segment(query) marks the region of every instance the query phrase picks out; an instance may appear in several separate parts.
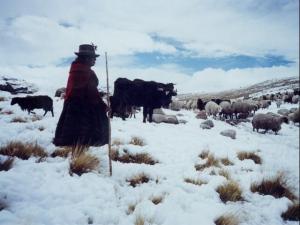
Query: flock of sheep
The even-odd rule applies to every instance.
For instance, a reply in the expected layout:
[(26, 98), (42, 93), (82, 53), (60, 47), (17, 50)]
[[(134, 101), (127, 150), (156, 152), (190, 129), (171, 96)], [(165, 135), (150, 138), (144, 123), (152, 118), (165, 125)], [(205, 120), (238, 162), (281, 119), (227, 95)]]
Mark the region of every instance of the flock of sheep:
[(276, 103), (278, 109), (283, 103), (299, 104), (299, 97), (300, 91), (298, 87), (291, 92), (288, 92), (264, 95), (256, 98), (238, 99), (231, 100), (213, 99), (206, 102), (201, 99), (184, 101), (173, 101), (170, 108), (174, 110), (185, 109), (199, 109), (199, 119), (201, 116), (209, 116), (218, 117), (223, 120), (234, 120), (236, 121), (241, 120), (245, 121), (249, 117), (253, 117), (252, 122), (253, 130), (259, 131), (259, 129), (263, 129), (266, 133), (269, 129), (275, 132), (275, 135), (281, 129), (281, 125), (283, 122), (288, 123), (291, 121), (294, 123), (299, 123), (299, 108), (294, 108), (290, 111), (285, 111), (279, 110), (279, 114), (271, 113), (270, 112), (265, 114), (260, 113), (254, 114), (259, 109), (266, 109), (271, 105), (272, 101)]
[[(253, 131), (262, 129), (266, 132), (271, 129), (276, 134), (281, 128), (281, 123), (289, 123), (290, 120), (294, 123), (299, 123), (300, 118), (299, 111), (299, 107), (288, 110), (279, 110), (277, 114), (269, 112), (265, 114), (259, 113), (254, 113), (259, 109), (267, 109), (274, 101), (279, 109), (282, 103), (299, 104), (299, 99), (300, 89), (296, 88), (291, 92), (280, 93), (263, 95), (256, 98), (249, 98), (228, 100), (222, 99), (212, 99), (208, 101), (204, 101), (200, 98), (196, 100), (180, 101), (176, 100), (171, 103), (169, 108), (176, 111), (183, 109), (190, 109), (199, 110), (197, 117), (204, 119), (208, 116), (213, 116), (214, 118), (218, 118), (222, 120), (239, 122), (240, 121), (249, 121), (247, 117), (253, 117), (252, 121)], [(53, 114), (53, 100), (48, 96), (29, 96), (22, 98), (13, 98), (11, 103), (12, 105), (17, 103), (23, 110), (27, 110), (29, 114), (34, 108), (41, 108), (45, 110), (44, 116), (49, 111)]]

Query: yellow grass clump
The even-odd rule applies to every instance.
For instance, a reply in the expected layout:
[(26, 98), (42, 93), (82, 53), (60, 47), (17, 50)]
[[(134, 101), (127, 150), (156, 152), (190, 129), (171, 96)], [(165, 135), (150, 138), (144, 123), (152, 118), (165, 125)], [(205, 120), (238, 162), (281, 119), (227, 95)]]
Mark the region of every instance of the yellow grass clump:
[(229, 201), (235, 202), (237, 201), (241, 201), (243, 200), (242, 195), (241, 197), (242, 192), (240, 188), (239, 184), (233, 181), (230, 181), (225, 184), (218, 187), (216, 191), (218, 192), (221, 200), (225, 203)]
[(130, 144), (140, 146), (144, 146), (145, 145), (145, 141), (141, 138), (136, 136), (134, 136), (130, 139), (132, 140), (128, 143)]
[(14, 123), (26, 123), (27, 121), (27, 119), (25, 118), (19, 117), (15, 117), (13, 118), (12, 118), (11, 122)]
[(220, 159), (221, 163), (226, 166), (234, 165), (233, 162), (230, 161), (228, 157)]
[(61, 148), (55, 149), (55, 151), (49, 156), (54, 157), (59, 157), (66, 158), (70, 155), (68, 154), (71, 154), (73, 150), (72, 147), (63, 147), (65, 148)]
[(259, 157), (256, 153), (252, 152), (238, 152), (237, 155), (240, 160), (242, 160), (249, 159), (254, 161), (256, 165), (257, 164), (262, 164), (262, 159), (261, 161), (260, 155)]
[(281, 216), (284, 220), (295, 221), (299, 221), (300, 219), (300, 213), (299, 202), (295, 203), (292, 204), (294, 205), (290, 205), (287, 210), (286, 212), (285, 210), (285, 212), (281, 214)]
[(39, 125), (38, 130), (41, 131), (45, 130), (45, 127), (44, 126), (40, 126)]
[(223, 169), (219, 171), (219, 175), (224, 177), (228, 180), (230, 180), (230, 175), (228, 171)]
[(212, 166), (216, 167), (220, 167), (219, 160), (216, 158), (215, 157), (213, 154), (209, 154), (207, 158), (205, 163), (203, 164), (201, 164), (195, 165), (195, 169), (198, 171), (201, 171), (205, 169), (206, 168), (212, 167)]
[(208, 184), (207, 183), (206, 181), (203, 181), (199, 179), (186, 178), (183, 180), (187, 183), (188, 183), (200, 186), (204, 184)]
[(158, 161), (154, 159), (147, 153), (141, 153), (131, 154), (127, 152), (123, 154), (120, 157), (120, 154), (118, 150), (112, 150), (111, 156), (112, 160), (117, 161), (119, 161), (123, 163), (129, 163), (146, 164), (153, 165), (157, 163), (158, 163)]
[(123, 145), (124, 143), (124, 142), (117, 138), (112, 141), (112, 145), (115, 146)]
[(0, 114), (5, 115), (9, 115), (13, 114), (13, 111), (9, 110), (6, 110), (2, 111), (2, 109)]
[(39, 115), (33, 115), (31, 118), (32, 122), (33, 122), (37, 121), (42, 120), (43, 117)]
[(199, 155), (200, 158), (203, 159), (207, 158), (209, 154), (209, 150), (206, 150), (202, 151)]
[(146, 174), (142, 173), (137, 175), (136, 175), (131, 178), (126, 180), (132, 187), (135, 187), (140, 184), (144, 183), (148, 183), (150, 179)]
[(163, 196), (154, 196), (149, 199), (151, 200), (153, 204), (157, 205), (161, 203), (163, 200)]
[(127, 208), (126, 214), (128, 215), (132, 214), (135, 210), (137, 203), (133, 204), (128, 205), (128, 210)]
[(285, 181), (284, 180), (283, 175), (278, 175), (278, 176), (268, 180), (264, 180), (260, 183), (253, 183), (250, 188), (252, 192), (258, 192), (259, 194), (266, 195), (271, 195), (276, 198), (286, 197), (291, 200), (295, 200), (297, 198), (296, 197), (288, 188)]
[(134, 225), (145, 225), (145, 220), (141, 215), (137, 215), (135, 218)]
[(31, 143), (23, 143), (19, 141), (11, 141), (5, 146), (0, 147), (0, 154), (9, 156), (14, 157), (18, 157), (18, 158), (26, 160), (30, 158), (31, 156), (43, 158), (47, 157), (47, 154), (45, 150), (40, 146), (36, 143), (35, 144)]
[(2, 162), (1, 160), (0, 163), (0, 171), (7, 171), (12, 168), (13, 163), (14, 159), (15, 158), (10, 157), (8, 158)]
[(218, 225), (238, 225), (239, 223), (238, 219), (234, 216), (230, 214), (229, 215), (225, 215), (221, 216), (214, 221), (215, 224)]
[(73, 175), (74, 173), (80, 176), (84, 173), (86, 173), (90, 172), (94, 170), (99, 166), (99, 162), (98, 158), (87, 153), (86, 152), (88, 148), (89, 147), (83, 146), (77, 146), (72, 149), (72, 154), (71, 158), (69, 171), (70, 175)]

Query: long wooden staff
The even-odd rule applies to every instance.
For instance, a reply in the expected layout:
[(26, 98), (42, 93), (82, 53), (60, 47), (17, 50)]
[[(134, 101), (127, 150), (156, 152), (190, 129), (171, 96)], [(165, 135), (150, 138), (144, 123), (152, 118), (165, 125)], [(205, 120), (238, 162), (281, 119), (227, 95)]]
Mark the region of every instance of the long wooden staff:
[(108, 67), (107, 52), (105, 52), (106, 69), (106, 75), (107, 91), (107, 102), (109, 110), (108, 113), (108, 136), (108, 149), (109, 165), (109, 171), (111, 177), (112, 175), (112, 170), (111, 153), (111, 127), (110, 118), (111, 110), (109, 94), (109, 82), (108, 71)]

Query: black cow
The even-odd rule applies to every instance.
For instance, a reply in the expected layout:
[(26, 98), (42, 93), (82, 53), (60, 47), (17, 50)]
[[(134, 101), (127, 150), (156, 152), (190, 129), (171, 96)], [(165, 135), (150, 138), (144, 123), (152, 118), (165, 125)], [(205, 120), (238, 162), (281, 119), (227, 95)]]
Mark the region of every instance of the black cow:
[(208, 101), (204, 101), (200, 98), (198, 98), (197, 101), (197, 109), (201, 110), (199, 111), (205, 110), (205, 105), (206, 105)]
[(111, 116), (116, 112), (121, 113), (122, 120), (125, 120), (126, 115), (126, 111), (129, 107), (136, 106), (138, 107), (143, 106), (143, 122), (146, 122), (147, 115), (149, 115), (149, 122), (152, 122), (153, 109), (156, 108), (167, 107), (172, 102), (171, 97), (177, 95), (176, 91), (174, 91), (174, 84), (171, 83), (165, 84), (152, 81), (144, 81), (140, 79), (136, 79), (132, 81), (126, 78), (118, 78), (114, 84), (114, 89), (112, 109)]
[(16, 97), (12, 98), (11, 105), (18, 104), (21, 108), (23, 110), (27, 110), (29, 115), (33, 109), (40, 109), (40, 108), (44, 109), (45, 113), (44, 112), (44, 117), (49, 110), (52, 114), (52, 116), (54, 116), (53, 109), (53, 100), (48, 96), (27, 96), (25, 97)]

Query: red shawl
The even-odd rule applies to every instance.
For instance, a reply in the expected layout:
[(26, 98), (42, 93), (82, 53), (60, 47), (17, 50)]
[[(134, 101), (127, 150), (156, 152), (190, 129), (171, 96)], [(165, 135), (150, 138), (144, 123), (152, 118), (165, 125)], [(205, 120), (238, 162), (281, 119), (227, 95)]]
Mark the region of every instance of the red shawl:
[(88, 66), (84, 64), (77, 62), (73, 62), (70, 69), (69, 76), (67, 84), (65, 99), (65, 100), (70, 99), (74, 99), (74, 98), (83, 100), (92, 103), (96, 103), (100, 101), (101, 99), (100, 95), (97, 88), (98, 84), (98, 80), (96, 75), (94, 71)]

